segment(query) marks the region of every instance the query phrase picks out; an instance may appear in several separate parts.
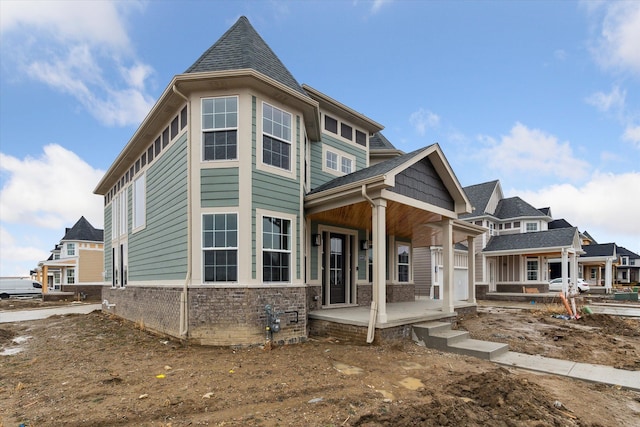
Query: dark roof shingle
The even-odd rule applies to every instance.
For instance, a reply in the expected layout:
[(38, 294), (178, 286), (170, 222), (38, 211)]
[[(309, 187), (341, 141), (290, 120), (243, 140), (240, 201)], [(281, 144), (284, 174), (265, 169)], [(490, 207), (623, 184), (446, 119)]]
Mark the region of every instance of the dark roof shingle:
[(463, 188), (464, 191), (471, 204), (473, 210), (471, 213), (460, 215), (460, 218), (474, 217), (494, 213), (486, 211), (488, 203), (495, 190), (495, 189), (499, 182), (498, 180), (488, 182), (469, 186)]
[(569, 247), (573, 245), (574, 238), (577, 232), (577, 227), (565, 228), (535, 232), (510, 234), (491, 237), (487, 245), (482, 252), (490, 252), (516, 250), (539, 249), (546, 248)]
[(65, 234), (61, 241), (90, 241), (103, 242), (104, 236), (103, 230), (94, 228), (83, 216), (74, 224), (74, 226), (66, 229)]
[(504, 219), (526, 217), (541, 217), (545, 216), (542, 212), (523, 200), (519, 197), (515, 196), (510, 198), (505, 198), (499, 201), (494, 215), (500, 219)]
[(221, 36), (219, 40), (206, 51), (184, 73), (190, 73), (252, 69), (261, 73), (273, 79), (306, 96), (306, 93), (285, 66), (252, 26), (246, 16), (241, 16), (235, 24)]

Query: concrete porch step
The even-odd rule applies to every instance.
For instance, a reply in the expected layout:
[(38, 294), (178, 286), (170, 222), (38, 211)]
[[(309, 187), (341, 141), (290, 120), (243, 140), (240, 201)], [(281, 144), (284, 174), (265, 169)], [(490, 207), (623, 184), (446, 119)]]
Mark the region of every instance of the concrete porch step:
[(412, 334), (413, 340), (427, 347), (437, 349), (437, 350), (476, 357), (487, 360), (500, 356), (508, 351), (508, 345), (500, 343), (471, 339), (468, 331), (451, 330), (451, 323), (445, 322), (428, 322), (414, 325), (412, 326)]

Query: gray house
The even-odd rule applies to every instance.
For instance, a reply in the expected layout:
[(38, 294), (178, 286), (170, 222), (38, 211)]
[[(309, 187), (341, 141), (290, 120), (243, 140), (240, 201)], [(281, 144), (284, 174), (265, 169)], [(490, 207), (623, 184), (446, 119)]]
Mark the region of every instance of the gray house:
[[(472, 288), (463, 302), (453, 299), (453, 249), (455, 242), (470, 242), (485, 229), (457, 219), (472, 207), (437, 143), (404, 155), (381, 134), (382, 125), (309, 86), (300, 85), (243, 16), (185, 72), (175, 76), (94, 190), (104, 197), (105, 227), (105, 260), (104, 309), (156, 331), (207, 345), (249, 345), (271, 340), (293, 344), (307, 339), (314, 313), (372, 307), (372, 321), (364, 330), (370, 333), (390, 328), (393, 304), (415, 302), (413, 247), (442, 244), (444, 264), (442, 298), (436, 311), (450, 317), (459, 306), (475, 307), (475, 295)], [(338, 322), (336, 328), (362, 327)]]
[(548, 224), (556, 225), (548, 208), (538, 210), (519, 197), (504, 198), (500, 182), (496, 180), (463, 188), (473, 207), (473, 212), (461, 215), (463, 219), (477, 225), (486, 227), (487, 232), (475, 240), (476, 284), (492, 292), (522, 292), (529, 287), (544, 292), (548, 290), (548, 281), (557, 277), (579, 277), (578, 257), (583, 253), (578, 229), (574, 227), (551, 228)]

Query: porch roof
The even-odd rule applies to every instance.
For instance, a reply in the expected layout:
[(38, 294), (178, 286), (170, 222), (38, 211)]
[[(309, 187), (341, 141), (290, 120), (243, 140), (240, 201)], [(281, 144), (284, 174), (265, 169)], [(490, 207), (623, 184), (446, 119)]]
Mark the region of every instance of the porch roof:
[(578, 231), (576, 227), (556, 229), (543, 231), (492, 236), (487, 245), (482, 252), (491, 255), (524, 254), (558, 253), (565, 249), (575, 248), (577, 253), (583, 253), (578, 236)]

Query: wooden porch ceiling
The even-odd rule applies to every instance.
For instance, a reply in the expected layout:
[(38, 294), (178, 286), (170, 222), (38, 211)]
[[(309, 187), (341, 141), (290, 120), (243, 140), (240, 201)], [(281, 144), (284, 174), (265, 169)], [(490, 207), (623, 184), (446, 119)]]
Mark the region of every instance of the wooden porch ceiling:
[[(386, 212), (386, 234), (407, 239), (411, 239), (414, 247), (442, 245), (442, 233), (438, 223), (443, 219), (441, 215), (423, 210), (393, 201), (388, 201)], [(317, 213), (309, 215), (309, 219), (329, 224), (346, 227), (372, 230), (372, 208), (368, 201), (357, 203)], [(466, 240), (466, 234), (454, 231), (454, 241), (458, 242)]]

